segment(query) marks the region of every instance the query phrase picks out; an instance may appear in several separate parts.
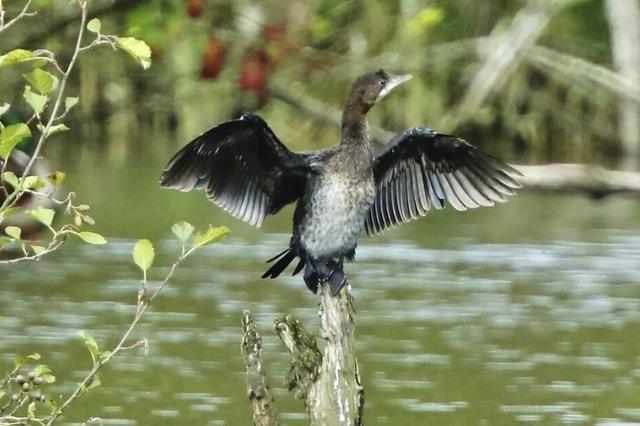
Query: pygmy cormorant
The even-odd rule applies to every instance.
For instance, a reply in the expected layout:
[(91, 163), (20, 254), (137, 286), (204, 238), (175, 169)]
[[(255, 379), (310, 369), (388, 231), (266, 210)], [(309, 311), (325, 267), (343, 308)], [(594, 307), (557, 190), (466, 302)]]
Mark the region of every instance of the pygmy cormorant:
[(284, 146), (262, 118), (255, 114), (244, 114), (238, 119), (225, 122), (203, 133), (176, 153), (167, 165), (161, 176), (161, 186), (185, 191), (204, 189), (209, 199), (237, 218), (259, 228), (267, 215), (276, 213), (287, 204), (297, 202), (293, 220), (293, 231), (289, 248), (268, 261), (276, 261), (262, 277), (276, 278), (296, 257), (300, 259), (292, 274), (304, 269), (304, 280), (308, 288), (315, 293), (322, 282), (328, 281), (335, 296), (345, 282), (343, 259), (353, 260), (358, 237), (363, 229), (370, 235), (424, 215), (432, 208), (442, 209), (446, 201), (459, 211), (505, 201), (505, 197), (521, 186), (518, 180), (519, 172), (461, 139), (421, 127), (410, 128), (396, 135), (379, 154), (374, 154), (366, 114), (381, 99), (400, 84), (410, 79), (411, 75), (392, 75), (380, 69), (360, 76), (353, 84), (342, 114), (342, 135), (340, 143), (329, 149), (312, 152), (292, 152)]

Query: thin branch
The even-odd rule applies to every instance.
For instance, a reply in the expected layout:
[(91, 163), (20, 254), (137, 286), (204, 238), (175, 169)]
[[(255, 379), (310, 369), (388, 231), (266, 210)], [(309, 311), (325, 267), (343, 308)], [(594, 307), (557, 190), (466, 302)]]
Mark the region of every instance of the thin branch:
[(132, 345), (126, 345), (127, 341), (153, 300), (160, 292), (173, 276), (177, 268), (188, 256), (194, 252), (197, 247), (193, 247), (186, 251), (183, 246), (182, 252), (178, 257), (161, 283), (151, 297), (147, 297), (146, 289), (141, 289), (138, 295), (138, 300), (136, 313), (133, 320), (113, 350), (103, 359), (96, 362), (91, 370), (70, 396), (64, 402), (48, 420), (45, 426), (51, 426), (63, 413), (69, 406), (73, 402), (81, 395), (91, 383), (100, 369), (119, 353), (123, 351), (141, 345), (140, 340)]
[(11, 264), (29, 260), (33, 260), (37, 261), (42, 257), (55, 251), (59, 248), (64, 244), (64, 240), (56, 240), (54, 236), (54, 238), (44, 251), (36, 254), (31, 255), (27, 255), (11, 259), (5, 260), (0, 260), (0, 265), (5, 264)]
[[(81, 10), (81, 22), (76, 42), (76, 46), (72, 57), (62, 78), (58, 91), (54, 106), (50, 113), (48, 121), (42, 130), (34, 151), (23, 171), (21, 176), (27, 176), (39, 156), (41, 150), (49, 135), (49, 131), (56, 120), (56, 116), (64, 98), (66, 85), (79, 55), (85, 28), (87, 19), (87, 4), (86, 0), (77, 0)], [(22, 188), (16, 188), (14, 192), (6, 198), (0, 208), (0, 212), (14, 205), (22, 193)]]
[(55, 118), (62, 102), (67, 82), (78, 58), (86, 24), (87, 16), (87, 4), (86, 0), (78, 0), (80, 6), (82, 11), (81, 18), (81, 22), (76, 43), (76, 48), (67, 68), (61, 81), (56, 100), (48, 121), (39, 138), (38, 143), (31, 158), (22, 175), (28, 175), (28, 174), (39, 155), (41, 149), (48, 135), (50, 128), (54, 124)]
[(27, 0), (23, 8), (19, 14), (15, 17), (6, 23), (4, 22), (5, 16), (5, 11), (1, 0), (0, 3), (0, 33), (8, 29), (21, 19), (27, 16), (34, 16), (37, 12), (27, 12), (33, 0)]
[[(76, 13), (71, 13), (49, 23), (49, 25), (38, 28), (17, 42), (16, 45), (27, 46), (31, 46), (40, 42), (51, 35), (61, 31), (78, 20), (81, 16)], [(96, 4), (92, 9), (92, 16), (99, 16), (114, 12), (122, 13), (127, 11), (142, 4), (150, 2), (152, 0), (111, 0), (100, 4)]]

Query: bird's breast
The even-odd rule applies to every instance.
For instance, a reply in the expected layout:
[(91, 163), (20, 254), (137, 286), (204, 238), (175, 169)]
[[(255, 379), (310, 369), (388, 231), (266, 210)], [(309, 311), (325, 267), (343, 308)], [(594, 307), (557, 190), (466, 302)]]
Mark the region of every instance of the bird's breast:
[(298, 234), (302, 245), (307, 252), (316, 258), (335, 257), (341, 257), (355, 248), (358, 236), (362, 230), (366, 214), (374, 199), (375, 189), (372, 173), (356, 173), (352, 170), (341, 173), (327, 172), (318, 177), (312, 186), (305, 214), (300, 223)]

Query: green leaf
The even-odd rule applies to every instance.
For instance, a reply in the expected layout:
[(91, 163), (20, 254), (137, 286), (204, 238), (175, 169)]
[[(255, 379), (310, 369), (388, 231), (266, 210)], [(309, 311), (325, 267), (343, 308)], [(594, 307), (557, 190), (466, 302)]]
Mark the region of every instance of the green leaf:
[(37, 208), (26, 212), (28, 214), (40, 222), (46, 225), (46, 226), (50, 226), (53, 220), (55, 213), (55, 211), (51, 209), (40, 207)]
[(51, 414), (53, 414), (57, 412), (58, 410), (58, 406), (56, 402), (52, 399), (51, 398), (46, 401), (47, 405), (50, 410)]
[(6, 392), (1, 390), (0, 391), (0, 401), (6, 394)]
[(52, 173), (47, 176), (48, 180), (55, 186), (57, 186), (61, 184), (64, 180), (66, 176), (67, 175), (63, 172), (57, 171), (53, 173)]
[(2, 236), (0, 236), (0, 248), (3, 246), (8, 244), (14, 242), (14, 240), (8, 237)]
[(13, 172), (9, 171), (8, 171), (3, 174), (3, 180), (8, 183), (16, 189), (19, 185), (19, 181), (17, 177)]
[(90, 244), (97, 245), (102, 245), (107, 244), (107, 242), (105, 238), (101, 235), (96, 233), (84, 231), (76, 234), (82, 239), (82, 240)]
[(33, 52), (23, 49), (16, 49), (11, 51), (4, 55), (0, 56), (0, 67), (16, 63), (32, 60), (34, 56)]
[(419, 35), (423, 34), (425, 31), (441, 22), (444, 16), (444, 12), (443, 9), (436, 7), (426, 7), (415, 14), (406, 24), (406, 28), (412, 33)]
[(54, 375), (50, 374), (46, 374), (42, 376), (41, 376), (44, 382), (50, 384), (50, 383), (54, 383), (56, 381), (56, 377)]
[(43, 95), (48, 95), (51, 91), (56, 89), (59, 83), (59, 79), (52, 74), (39, 68), (35, 68), (31, 73), (23, 75), (24, 77), (31, 85), (34, 88)]
[(100, 33), (101, 27), (101, 22), (98, 18), (94, 18), (89, 21), (87, 25), (87, 29), (91, 32), (98, 34)]
[[(48, 136), (59, 132), (66, 131), (67, 131), (71, 129), (64, 124), (65, 123), (59, 123), (61, 124), (54, 125), (49, 128), (47, 135)], [(38, 129), (43, 133), (45, 129), (45, 127), (41, 125), (38, 125)]]
[(86, 391), (100, 386), (101, 384), (101, 382), (98, 374), (96, 374), (86, 387), (85, 390)]
[(31, 248), (34, 252), (34, 254), (39, 255), (46, 251), (46, 248), (42, 246), (36, 245), (32, 245)]
[(2, 116), (5, 112), (9, 110), (10, 106), (10, 104), (6, 103), (0, 106), (0, 116)]
[(99, 358), (99, 362), (103, 362), (108, 358), (111, 356), (112, 352), (110, 351), (104, 351), (100, 353)]
[(135, 263), (139, 267), (144, 271), (148, 270), (151, 265), (152, 265), (155, 253), (154, 248), (151, 242), (147, 239), (143, 239), (138, 241), (135, 245), (133, 251), (133, 258)]
[(6, 159), (14, 148), (22, 139), (31, 135), (31, 131), (27, 125), (23, 123), (19, 123), (7, 126), (0, 131), (0, 157), (4, 158)]
[(12, 208), (8, 208), (0, 212), (0, 224), (6, 218), (13, 214), (14, 214), (20, 211), (21, 209), (18, 207), (10, 207)]
[(25, 86), (25, 90), (23, 96), (27, 103), (31, 106), (35, 113), (39, 115), (43, 110), (48, 100), (47, 96), (37, 94), (31, 91), (31, 86)]
[(97, 343), (94, 338), (89, 335), (84, 331), (78, 331), (76, 334), (83, 342), (89, 351), (94, 362), (95, 363), (98, 358), (100, 351)]
[(44, 182), (42, 182), (38, 176), (32, 176), (27, 176), (23, 178), (22, 188), (26, 189), (30, 189), (33, 188), (37, 189), (41, 188), (45, 186)]
[(33, 373), (34, 373), (36, 377), (41, 377), (45, 383), (54, 383), (56, 379), (51, 370), (47, 365), (39, 365), (34, 368)]
[(178, 238), (184, 245), (194, 231), (194, 227), (190, 223), (183, 221), (179, 221), (172, 226), (171, 230)]
[(116, 45), (127, 53), (140, 63), (143, 69), (147, 69), (151, 64), (151, 49), (144, 41), (131, 37), (116, 37)]
[(43, 364), (36, 366), (33, 371), (36, 377), (40, 377), (53, 373), (47, 365), (41, 365)]
[(230, 231), (226, 226), (215, 227), (210, 225), (207, 231), (203, 233), (199, 233), (194, 237), (193, 241), (193, 245), (197, 247), (217, 242), (224, 238)]
[(4, 230), (5, 233), (11, 237), (17, 240), (20, 240), (21, 236), (21, 230), (19, 227), (13, 226), (7, 226)]
[(65, 100), (65, 108), (67, 111), (69, 110), (79, 102), (79, 98), (77, 97), (66, 97)]
[(34, 354), (26, 355), (19, 355), (15, 357), (15, 367), (16, 369), (21, 367), (22, 365), (30, 363), (32, 361), (36, 361), (40, 359), (41, 358), (40, 354), (36, 353), (32, 353)]

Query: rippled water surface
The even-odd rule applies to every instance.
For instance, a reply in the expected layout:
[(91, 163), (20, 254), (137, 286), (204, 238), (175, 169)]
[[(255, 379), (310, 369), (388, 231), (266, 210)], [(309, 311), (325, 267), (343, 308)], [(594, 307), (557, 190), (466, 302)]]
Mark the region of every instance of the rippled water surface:
[[(366, 419), (368, 424), (592, 424), (607, 425), (640, 424), (640, 211), (636, 202), (621, 199), (600, 205), (580, 198), (546, 197), (524, 194), (510, 204), (463, 214), (447, 211), (385, 233), (381, 237), (361, 240), (356, 263), (347, 265), (356, 303), (357, 350), (366, 389)], [(251, 412), (245, 396), (244, 367), (240, 354), (240, 316), (243, 309), (253, 310), (264, 338), (266, 366), (284, 424), (306, 425), (302, 402), (293, 400), (281, 384), (288, 365), (286, 353), (270, 327), (275, 318), (290, 312), (304, 321), (309, 329), (317, 330), (317, 298), (306, 291), (300, 277), (285, 276), (275, 281), (259, 280), (265, 260), (287, 244), (287, 211), (260, 233), (228, 219), (207, 205), (197, 215), (211, 214), (207, 221), (230, 225), (235, 233), (223, 243), (205, 248), (187, 261), (152, 307), (134, 336), (150, 340), (147, 356), (141, 347), (116, 358), (101, 375), (102, 385), (73, 406), (64, 421), (76, 425), (95, 415), (111, 425), (249, 425)], [(108, 246), (97, 248), (71, 244), (39, 263), (26, 263), (2, 270), (0, 293), (0, 359), (3, 370), (11, 366), (13, 353), (40, 352), (59, 378), (50, 388), (50, 396), (69, 393), (91, 364), (75, 332), (88, 329), (105, 349), (114, 345), (132, 318), (139, 276), (129, 257), (135, 240), (115, 237)], [(156, 245), (157, 260), (149, 275), (156, 283), (167, 271), (178, 248), (168, 235), (141, 221), (141, 232), (149, 231)], [(109, 229), (110, 211), (100, 218), (108, 235), (123, 235)], [(185, 217), (180, 212), (167, 214), (167, 222)]]

